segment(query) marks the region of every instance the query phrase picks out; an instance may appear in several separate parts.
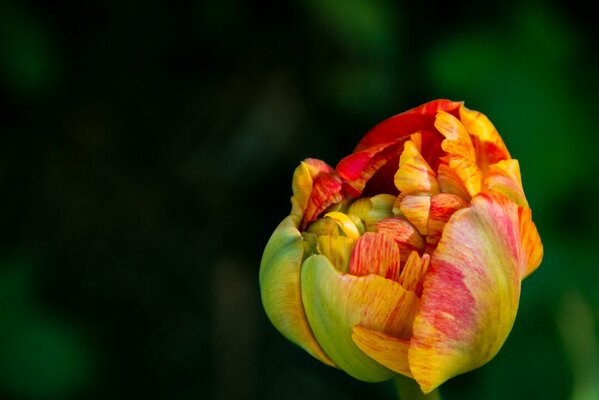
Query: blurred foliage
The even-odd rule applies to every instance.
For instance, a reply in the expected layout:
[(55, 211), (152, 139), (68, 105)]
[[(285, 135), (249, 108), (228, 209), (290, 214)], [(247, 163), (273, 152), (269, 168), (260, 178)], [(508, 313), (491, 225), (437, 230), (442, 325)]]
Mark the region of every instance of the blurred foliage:
[(0, 244), (0, 398), (5, 399), (296, 399), (392, 399), (395, 395), (392, 384), (365, 384), (321, 364), (285, 340), (269, 323), (261, 308), (257, 282), (259, 259), (270, 233), (289, 210), (291, 172), (302, 158), (319, 157), (334, 165), (370, 127), (389, 116), (435, 98), (460, 100), (491, 118), (522, 168), (524, 185), (545, 246), (545, 258), (539, 271), (524, 282), (520, 311), (512, 333), (499, 355), (485, 367), (447, 382), (442, 389), (445, 399), (555, 399), (594, 400), (599, 398), (599, 274), (595, 253), (599, 219), (595, 119), (598, 62), (594, 39), (598, 33), (589, 4), (513, 0), (499, 3), (300, 0), (255, 4), (238, 0), (118, 2), (45, 2), (0, 0), (0, 176), (2, 229)]

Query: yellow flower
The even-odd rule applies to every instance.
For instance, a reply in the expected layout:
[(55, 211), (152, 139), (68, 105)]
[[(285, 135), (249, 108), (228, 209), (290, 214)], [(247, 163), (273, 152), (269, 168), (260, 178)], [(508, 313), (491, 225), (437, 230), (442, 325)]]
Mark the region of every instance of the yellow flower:
[(424, 393), (429, 393), (450, 378), (481, 366), (493, 358), (503, 345), (515, 321), (522, 280), (541, 264), (543, 248), (522, 187), (518, 161), (512, 158), (497, 131), (485, 115), (466, 108), (461, 101), (434, 100), (385, 120), (365, 135), (354, 151), (332, 168), (321, 160), (305, 159), (296, 169), (292, 182), (291, 212), (275, 230), (265, 248), (260, 268), (260, 284), (263, 306), (273, 325), (286, 337), (327, 365), (334, 366), (363, 381), (376, 382), (387, 380), (398, 374), (414, 379)]

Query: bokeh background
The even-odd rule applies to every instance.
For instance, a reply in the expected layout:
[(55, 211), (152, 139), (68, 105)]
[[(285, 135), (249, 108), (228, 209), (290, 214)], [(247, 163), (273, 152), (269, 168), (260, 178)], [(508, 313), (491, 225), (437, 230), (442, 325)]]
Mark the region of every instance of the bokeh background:
[(597, 30), (590, 4), (508, 0), (501, 2), (437, 2), (374, 0), (317, 0), (251, 3), (240, 0), (181, 1), (0, 1), (0, 400), (109, 399), (394, 399), (391, 383), (366, 384), (321, 364), (284, 339), (267, 320), (259, 299), (258, 266), (264, 245), (276, 225), (289, 212), (291, 174), (300, 160), (314, 156), (333, 164), (347, 154), (367, 130), (385, 118), (435, 98), (459, 100), (489, 116), (520, 163), (524, 184), (546, 250), (542, 267), (523, 283), (521, 306), (513, 331), (499, 355), (483, 368), (448, 381), (442, 388), (445, 399), (599, 399), (599, 302), (597, 146)]

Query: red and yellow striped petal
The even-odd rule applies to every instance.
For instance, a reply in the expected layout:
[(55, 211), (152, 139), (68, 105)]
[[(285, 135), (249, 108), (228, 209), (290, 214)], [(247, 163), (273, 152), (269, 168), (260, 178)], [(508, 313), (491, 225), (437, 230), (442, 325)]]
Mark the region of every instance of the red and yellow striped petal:
[(455, 171), (457, 175), (463, 182), (470, 196), (473, 196), (480, 192), (482, 181), (482, 173), (477, 164), (476, 153), (469, 134), (467, 130), (456, 117), (446, 112), (439, 111), (435, 120), (435, 127), (446, 139), (441, 143), (441, 147), (449, 154), (449, 167)]
[(356, 325), (398, 337), (408, 337), (419, 300), (415, 294), (404, 289), (398, 283), (373, 274), (359, 277), (348, 274), (342, 274), (333, 267), (326, 257), (318, 254), (307, 258), (302, 266), (301, 279), (302, 298), (310, 326), (319, 344), (336, 365), (352, 376), (363, 381), (378, 382), (391, 378), (394, 372), (384, 367), (363, 353), (352, 340), (352, 330)]
[(506, 339), (515, 320), (520, 293), (522, 255), (522, 239), (517, 205), (502, 194), (491, 192), (483, 192), (471, 200), (471, 206), (457, 211), (446, 225), (442, 238), (432, 256), (430, 267), (425, 278), (419, 313), (415, 320), (409, 356), (411, 371), (425, 393), (430, 392), (451, 377), (469, 371), (486, 363), (498, 352)]
[(460, 119), (462, 123), (474, 139), (474, 146), (476, 150), (477, 160), (479, 166), (484, 173), (487, 167), (500, 161), (510, 159), (510, 155), (501, 137), (492, 123), (485, 115), (477, 111), (468, 109), (462, 104), (459, 109)]
[(385, 234), (393, 239), (399, 247), (401, 255), (401, 261), (404, 262), (412, 251), (422, 252), (424, 249), (425, 243), (424, 239), (413, 225), (408, 221), (402, 218), (397, 217), (387, 218), (377, 223), (374, 230)]
[(394, 141), (399, 138), (405, 137), (419, 131), (432, 131), (436, 113), (441, 110), (448, 112), (457, 116), (462, 102), (451, 101), (444, 99), (440, 99), (425, 103), (419, 106), (384, 120), (373, 128), (364, 136), (356, 147), (355, 151), (360, 151), (380, 143), (384, 143)]
[(417, 148), (414, 142), (410, 140), (404, 143), (404, 149), (399, 161), (399, 167), (394, 177), (394, 181), (395, 185), (400, 192), (404, 194), (435, 194), (439, 192), (439, 186), (434, 172), (429, 165), (424, 159)]
[(447, 222), (454, 213), (459, 209), (466, 207), (469, 204), (460, 197), (449, 193), (440, 193), (431, 197), (431, 201), (429, 215), (426, 241), (428, 246), (434, 248), (438, 243), (441, 238), (444, 229)]
[(408, 353), (410, 342), (408, 339), (402, 339), (377, 331), (359, 326), (355, 326), (352, 331), (352, 338), (357, 347), (374, 360), (393, 371), (408, 377), (412, 378), (408, 357)]
[(493, 165), (489, 166), (485, 175), (483, 183), (483, 187), (486, 189), (490, 189), (501, 193), (505, 195), (522, 207), (528, 207), (528, 203), (523, 190), (519, 165), (518, 161), (514, 159), (507, 160), (503, 160)]
[(383, 233), (366, 232), (363, 236), (358, 239), (351, 255), (349, 266), (349, 271), (352, 275), (359, 276), (374, 274), (396, 281), (398, 280), (400, 269), (400, 252), (399, 248), (393, 239)]
[(281, 222), (272, 235), (267, 244), (260, 264), (259, 279), (263, 306), (268, 317), (273, 324), (287, 339), (303, 348), (313, 356), (328, 365), (334, 366), (333, 361), (325, 354), (312, 333), (305, 314), (300, 291), (300, 270), (303, 258), (303, 248), (302, 237), (292, 216), (288, 216)]

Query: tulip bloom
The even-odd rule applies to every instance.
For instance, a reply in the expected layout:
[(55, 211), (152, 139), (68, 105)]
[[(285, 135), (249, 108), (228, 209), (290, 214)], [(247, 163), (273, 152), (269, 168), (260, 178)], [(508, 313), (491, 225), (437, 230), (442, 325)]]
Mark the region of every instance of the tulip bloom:
[(481, 366), (493, 358), (504, 343), (515, 321), (522, 281), (540, 265), (543, 254), (543, 248), (523, 190), (518, 161), (512, 158), (496, 129), (484, 114), (465, 108), (462, 102), (435, 100), (389, 118), (376, 126), (364, 136), (353, 153), (342, 159), (335, 168), (317, 159), (306, 159), (296, 168), (292, 181), (291, 212), (275, 230), (265, 248), (260, 268), (260, 284), (263, 306), (273, 325), (287, 338), (327, 365), (334, 366), (363, 381), (380, 382), (399, 374), (415, 380), (424, 393), (429, 393), (450, 378)]

